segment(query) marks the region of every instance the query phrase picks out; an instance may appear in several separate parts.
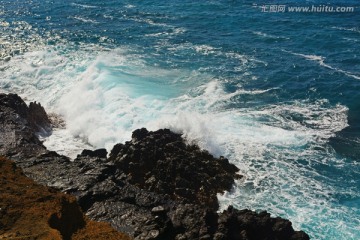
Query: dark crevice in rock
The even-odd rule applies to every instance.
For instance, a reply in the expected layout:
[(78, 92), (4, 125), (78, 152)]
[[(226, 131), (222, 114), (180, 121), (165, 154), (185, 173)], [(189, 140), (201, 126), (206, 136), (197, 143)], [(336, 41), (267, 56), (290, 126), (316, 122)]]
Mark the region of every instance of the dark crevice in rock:
[(71, 236), (77, 231), (85, 226), (85, 221), (79, 207), (76, 202), (71, 202), (67, 201), (63, 198), (61, 204), (62, 208), (61, 211), (52, 215), (51, 216), (49, 220), (49, 225), (53, 228), (58, 230), (62, 236), (64, 240), (71, 240)]
[(13, 161), (0, 157), (0, 239), (35, 239), (39, 240), (44, 239), (101, 240), (111, 240), (130, 239), (129, 237), (113, 229), (109, 224), (90, 221), (81, 211), (74, 197), (60, 192), (58, 190), (37, 184), (31, 179), (25, 176), (21, 170)]

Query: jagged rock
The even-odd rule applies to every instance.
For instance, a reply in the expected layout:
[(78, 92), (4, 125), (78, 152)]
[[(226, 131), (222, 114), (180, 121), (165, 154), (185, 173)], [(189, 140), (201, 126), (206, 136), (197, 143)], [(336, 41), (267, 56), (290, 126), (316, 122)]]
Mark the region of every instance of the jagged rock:
[(7, 107), (7, 109), (12, 111), (19, 115), (23, 120), (26, 120), (27, 118), (28, 112), (28, 108), (26, 104), (18, 95), (9, 93), (11, 94), (0, 94), (0, 99), (1, 107)]
[[(271, 239), (306, 239), (307, 235), (301, 232), (295, 232), (288, 221), (278, 218), (270, 218), (269, 214), (262, 213), (258, 214), (248, 210), (240, 211), (230, 208), (223, 213), (217, 213), (217, 206), (200, 204), (191, 198), (175, 198), (170, 194), (155, 192), (148, 189), (142, 189), (141, 185), (133, 183), (132, 172), (125, 172), (117, 158), (126, 158), (132, 154), (127, 155), (120, 153), (127, 149), (136, 150), (133, 144), (145, 145), (143, 141), (147, 142), (147, 137), (164, 140), (164, 135), (170, 139), (179, 139), (179, 135), (166, 130), (161, 130), (154, 133), (150, 132), (140, 140), (131, 141), (121, 146), (117, 145), (112, 152), (112, 160), (95, 157), (91, 157), (87, 154), (81, 154), (72, 162), (67, 158), (52, 152), (33, 157), (18, 163), (24, 166), (28, 162), (25, 168), (25, 173), (41, 183), (56, 187), (77, 197), (79, 204), (89, 217), (96, 220), (111, 222), (113, 227), (138, 239), (265, 239), (271, 235)], [(210, 160), (219, 162), (219, 166), (235, 171), (224, 158)], [(153, 179), (155, 185), (162, 175), (158, 176), (160, 172), (153, 171), (146, 180)], [(164, 171), (173, 165), (172, 161), (163, 160), (162, 165)], [(167, 184), (168, 192), (173, 193), (173, 185)], [(195, 154), (205, 155), (202, 151), (195, 147)], [(165, 145), (162, 155), (174, 156), (168, 153)], [(184, 187), (191, 188), (191, 183), (184, 182)], [(259, 231), (266, 233), (263, 235), (253, 235)], [(149, 150), (145, 149), (137, 154), (141, 155)], [(177, 176), (169, 176), (168, 183)], [(170, 142), (171, 150), (174, 142)], [(149, 171), (157, 167), (149, 167)], [(221, 179), (223, 174), (216, 177)], [(211, 165), (208, 159), (207, 164)]]
[(44, 109), (40, 103), (32, 102), (31, 101), (28, 107), (25, 102), (16, 94), (0, 94), (0, 100), (2, 109), (1, 110), (4, 114), (8, 113), (6, 110), (10, 111), (18, 115), (23, 121), (25, 120), (29, 127), (33, 129), (34, 132), (46, 131), (49, 132), (51, 131), (51, 123)]
[(29, 109), (25, 103), (18, 95), (12, 94), (0, 94), (0, 156), (6, 156), (19, 159), (38, 155), (47, 151), (35, 134), (39, 128), (34, 128), (32, 127), (38, 123), (29, 119)]
[(181, 199), (200, 204), (209, 205), (217, 208), (218, 204), (216, 194), (231, 189), (235, 178), (242, 177), (236, 173), (240, 170), (224, 158), (216, 159), (211, 154), (195, 145), (187, 145), (181, 135), (174, 133), (167, 129), (149, 132), (145, 128), (133, 131), (132, 141), (127, 142), (123, 145), (117, 144), (111, 152), (109, 160), (115, 162), (120, 171), (128, 176), (129, 182), (149, 191), (153, 191), (163, 194), (169, 194), (174, 199)]
[(139, 141), (146, 137), (148, 134), (148, 130), (144, 128), (140, 128), (142, 129), (138, 129), (133, 132), (132, 136), (132, 140), (135, 141)]
[(42, 107), (40, 103), (32, 102), (30, 102), (28, 109), (28, 114), (27, 118), (30, 125), (36, 132), (41, 132), (41, 131), (45, 132), (49, 132), (52, 130), (51, 123), (46, 113), (44, 108)]
[(295, 232), (290, 221), (278, 217), (276, 218), (271, 218), (269, 213), (265, 212), (256, 213), (252, 211), (248, 210), (238, 210), (230, 206), (229, 208), (219, 215), (218, 224), (218, 229), (223, 230), (217, 235), (217, 239), (237, 239), (241, 240), (260, 239), (286, 239), (290, 240), (301, 239), (310, 239), (303, 231)]
[(107, 153), (106, 149), (89, 150), (85, 149), (86, 150), (83, 150), (79, 157), (90, 157), (105, 158), (107, 157)]
[[(181, 136), (166, 129), (150, 132), (145, 129), (135, 130), (131, 141), (115, 145), (107, 159), (105, 150), (85, 150), (73, 161), (66, 157), (46, 150), (35, 134), (36, 130), (28, 119), (28, 110), (25, 103), (16, 95), (0, 95), (0, 126), (4, 126), (0, 131), (0, 155), (10, 156), (23, 170), (25, 174), (41, 184), (54, 187), (75, 196), (83, 211), (92, 219), (111, 223), (114, 228), (130, 235), (137, 239), (218, 239), (290, 240), (304, 240), (309, 239), (306, 233), (294, 231), (289, 221), (279, 218), (271, 218), (268, 213), (258, 213), (248, 210), (237, 210), (231, 207), (222, 213), (217, 213), (218, 208), (217, 193), (230, 190), (235, 178), (239, 178), (238, 169), (225, 158), (215, 158), (207, 152), (194, 145), (188, 145)], [(39, 116), (43, 115), (39, 109)], [(36, 119), (36, 123), (42, 122)]]

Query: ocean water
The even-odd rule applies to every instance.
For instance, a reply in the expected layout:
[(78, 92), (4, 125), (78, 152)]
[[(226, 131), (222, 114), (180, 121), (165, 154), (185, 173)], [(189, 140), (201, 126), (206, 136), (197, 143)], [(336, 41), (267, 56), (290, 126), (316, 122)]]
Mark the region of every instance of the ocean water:
[[(67, 127), (56, 129), (50, 137), (44, 137), (45, 145), (50, 149), (74, 157), (84, 148), (106, 148), (110, 150), (115, 143), (130, 140), (132, 130), (143, 126), (151, 130), (165, 127), (184, 134), (188, 141), (196, 143), (216, 156), (224, 155), (240, 168), (245, 178), (238, 182), (232, 191), (219, 196), (222, 208), (232, 204), (239, 208), (269, 211), (272, 215), (290, 219), (295, 229), (306, 231), (312, 239), (337, 240), (360, 239), (360, 4), (358, 0), (299, 1), (291, 0), (265, 1), (215, 0), (205, 1), (105, 0), (101, 1), (79, 0), (60, 1), (50, 0), (0, 0), (0, 92), (16, 92), (28, 101), (40, 101), (50, 113), (63, 117)], [(326, 13), (262, 12), (262, 6), (276, 5), (292, 6), (352, 6), (356, 10), (351, 13)]]

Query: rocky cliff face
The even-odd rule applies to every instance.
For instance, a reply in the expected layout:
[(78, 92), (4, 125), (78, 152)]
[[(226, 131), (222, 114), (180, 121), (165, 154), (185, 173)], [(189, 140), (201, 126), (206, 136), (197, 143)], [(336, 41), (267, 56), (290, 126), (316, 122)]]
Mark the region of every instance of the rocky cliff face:
[[(73, 161), (54, 152), (47, 151), (35, 136), (36, 126), (41, 126), (42, 117), (36, 118), (35, 125), (28, 124), (31, 122), (19, 114), (26, 109), (19, 99), (11, 95), (2, 95), (0, 99), (6, 99), (6, 102), (17, 101), (16, 106), (0, 103), (0, 123), (3, 127), (0, 131), (4, 133), (19, 129), (24, 129), (16, 132), (14, 138), (0, 138), (4, 141), (0, 148), (0, 154), (14, 159), (27, 175), (42, 184), (57, 188), (76, 197), (81, 208), (92, 219), (111, 223), (114, 228), (130, 235), (137, 239), (251, 239), (310, 239), (303, 231), (294, 231), (289, 221), (279, 218), (271, 218), (267, 212), (257, 213), (247, 210), (237, 210), (231, 207), (222, 213), (217, 213), (218, 205), (216, 194), (231, 189), (235, 178), (241, 178), (237, 173), (238, 169), (224, 158), (216, 158), (194, 145), (187, 145), (181, 136), (166, 129), (150, 132), (144, 129), (134, 131), (131, 141), (114, 146), (108, 159), (105, 149), (95, 151), (85, 150)], [(19, 112), (17, 105), (23, 106)]]
[(44, 129), (51, 130), (51, 125), (44, 110), (40, 105), (33, 103), (29, 104), (33, 107), (29, 108), (19, 96), (14, 94), (0, 94), (0, 156), (8, 156), (14, 158), (19, 158), (23, 157), (36, 156), (37, 154), (46, 152), (45, 148), (37, 137), (35, 133)]

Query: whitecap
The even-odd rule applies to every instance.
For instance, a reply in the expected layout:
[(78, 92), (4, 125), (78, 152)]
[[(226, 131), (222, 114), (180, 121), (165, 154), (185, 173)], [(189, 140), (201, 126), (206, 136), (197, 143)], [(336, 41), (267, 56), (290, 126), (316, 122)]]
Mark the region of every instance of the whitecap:
[(319, 65), (324, 67), (344, 74), (349, 77), (359, 80), (360, 80), (360, 76), (356, 75), (353, 73), (337, 68), (325, 63), (325, 57), (321, 56), (313, 55), (309, 55), (297, 53), (292, 52), (284, 50), (283, 51), (294, 55), (303, 57), (308, 60), (315, 61), (319, 63)]
[(70, 4), (73, 6), (84, 8), (86, 9), (93, 8), (99, 8), (96, 6), (83, 4), (73, 3)]
[[(304, 229), (304, 225), (318, 227), (313, 222), (326, 222), (330, 227), (322, 227), (327, 231), (337, 225), (350, 238), (355, 224), (338, 225), (340, 214), (346, 219), (353, 216), (348, 209), (340, 206), (333, 207), (333, 192), (344, 193), (356, 196), (355, 189), (336, 189), (330, 180), (326, 185), (322, 179), (328, 177), (317, 170), (317, 166), (323, 164), (340, 168), (345, 160), (337, 157), (333, 149), (327, 144), (329, 139), (348, 125), (347, 119), (348, 109), (341, 104), (332, 105), (325, 99), (316, 100), (290, 101), (273, 105), (266, 104), (253, 108), (238, 106), (234, 108), (228, 107), (234, 98), (241, 98), (247, 95), (260, 95), (279, 90), (275, 88), (263, 89), (243, 89), (240, 85), (232, 92), (226, 91), (223, 80), (217, 79), (211, 75), (183, 69), (169, 70), (154, 66), (149, 66), (142, 56), (122, 48), (109, 51), (98, 46), (87, 45), (75, 51), (68, 49), (64, 51), (61, 46), (51, 47), (17, 56), (9, 64), (12, 69), (5, 70), (0, 81), (1, 88), (17, 92), (23, 97), (41, 102), (48, 111), (60, 114), (66, 121), (66, 129), (56, 129), (53, 135), (44, 140), (49, 150), (55, 150), (73, 157), (84, 148), (105, 148), (109, 151), (115, 143), (124, 142), (130, 139), (133, 130), (143, 127), (153, 130), (167, 128), (183, 134), (189, 143), (195, 143), (217, 156), (224, 155), (240, 168), (244, 178), (237, 182), (232, 192), (228, 192), (219, 197), (223, 209), (230, 203), (240, 208), (261, 209), (269, 210), (273, 216), (280, 216), (290, 219), (297, 229)], [(225, 54), (220, 49), (199, 45), (198, 52), (215, 51), (210, 54)], [(320, 62), (325, 60), (320, 56), (305, 55), (308, 60)], [(313, 230), (313, 238), (320, 238), (321, 229)], [(188, 47), (196, 51), (194, 45), (188, 44), (180, 47)]]
[(72, 18), (85, 23), (91, 23), (96, 24), (100, 23), (98, 21), (83, 17), (79, 16), (73, 16), (75, 17), (70, 17)]
[(341, 27), (333, 26), (335, 27), (331, 27), (331, 28), (344, 31), (348, 31), (353, 32), (360, 33), (360, 32), (359, 28), (354, 27), (352, 28)]
[(253, 31), (250, 33), (252, 33), (256, 35), (260, 36), (264, 38), (277, 39), (284, 39), (289, 40), (290, 38), (282, 36), (277, 36), (265, 33), (258, 31)]
[(144, 36), (151, 37), (156, 37), (171, 36), (175, 36), (185, 33), (187, 31), (186, 28), (175, 28), (171, 29), (171, 31), (158, 32), (158, 33), (147, 34)]
[(132, 9), (130, 8), (135, 8), (136, 6), (131, 4), (127, 4), (126, 6), (125, 4), (125, 8), (127, 8)]
[(154, 26), (159, 26), (169, 28), (175, 28), (174, 26), (164, 23), (156, 22), (153, 20), (148, 18), (132, 17), (127, 17), (126, 19), (142, 23), (144, 23)]

